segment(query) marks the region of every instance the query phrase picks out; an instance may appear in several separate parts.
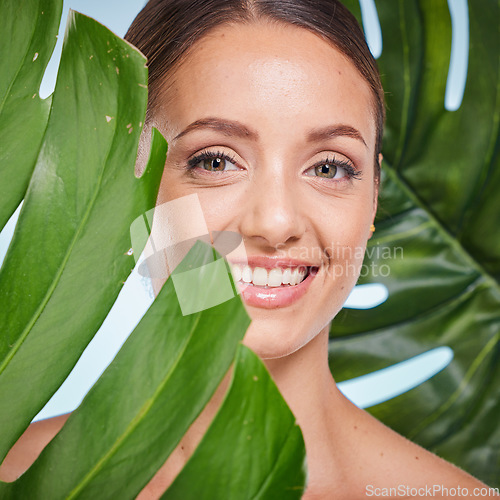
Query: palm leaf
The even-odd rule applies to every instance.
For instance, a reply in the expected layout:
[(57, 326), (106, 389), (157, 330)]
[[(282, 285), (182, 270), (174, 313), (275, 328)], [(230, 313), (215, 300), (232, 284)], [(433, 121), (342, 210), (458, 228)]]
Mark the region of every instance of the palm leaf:
[[(300, 430), (264, 366), (257, 356), (244, 346), (240, 346), (237, 357), (231, 386), (224, 402), (210, 427), (189, 461), (163, 496), (162, 500), (185, 499), (188, 491), (190, 498), (204, 499), (227, 498), (234, 500), (254, 499), (301, 498), (305, 479), (301, 450), (304, 445)], [(202, 477), (202, 482), (193, 480)], [(272, 410), (273, 418), (269, 418)]]
[(383, 178), (375, 234), (369, 243), (365, 264), (375, 271), (361, 282), (382, 282), (389, 290), (389, 299), (377, 308), (363, 311), (344, 310), (336, 318), (331, 330), (330, 354), (334, 374), (339, 381), (361, 375), (393, 364), (441, 345), (447, 345), (455, 351), (453, 361), (445, 370), (415, 389), (374, 407), (370, 411), (393, 428), (467, 470), (492, 486), (500, 486), (500, 432), (497, 424), (500, 400), (499, 373), (500, 343), (500, 201), (497, 194), (500, 189), (499, 144), (500, 93), (499, 36), (500, 6), (496, 0), (469, 1), (470, 37), (469, 66), (463, 103), (457, 111), (446, 111), (444, 104), (451, 40), (451, 24), (446, 0), (384, 0), (377, 3), (383, 38), (383, 51), (379, 64), (387, 97), (388, 113), (384, 147)]
[[(165, 159), (166, 142), (154, 129), (149, 161), (140, 180), (133, 176), (139, 135), (145, 115), (147, 75), (144, 58), (137, 50), (88, 17), (70, 12), (58, 79), (47, 126), (14, 235), (0, 273), (0, 328), (0, 452), (1, 460), (65, 378), (105, 318), (132, 267), (129, 234), (129, 225), (154, 205)], [(0, 483), (1, 498), (134, 498), (158, 470), (211, 397), (233, 359), (250, 321), (238, 296), (199, 313), (183, 316), (173, 287), (184, 271), (203, 280), (191, 285), (209, 293), (224, 282), (233, 290), (230, 274), (222, 258), (214, 260), (213, 250), (195, 246), (173, 275), (119, 354), (59, 433), (25, 474), (12, 483)], [(265, 478), (264, 491), (284, 492), (282, 498), (295, 498), (304, 486), (304, 442), (292, 415), (260, 362), (253, 358), (248, 378), (258, 372), (266, 382), (244, 400), (253, 413), (261, 415), (264, 427), (270, 420), (285, 421), (290, 424), (273, 432), (272, 449), (279, 457), (274, 461), (257, 463), (251, 481)], [(202, 465), (214, 478), (222, 465), (245, 476), (245, 462), (233, 464), (232, 443), (227, 443), (215, 468), (211, 458)], [(269, 441), (255, 439), (251, 444), (252, 457), (266, 454)], [(186, 472), (188, 488), (203, 485), (198, 474)], [(236, 451), (243, 456), (249, 452), (246, 441)], [(223, 442), (224, 430), (211, 434)], [(239, 384), (244, 383), (244, 377), (237, 368)], [(296, 488), (288, 490), (289, 482), (287, 476)]]
[(43, 101), (38, 97), (38, 90), (46, 67), (54, 48), (62, 9), (62, 2), (27, 0), (22, 2), (1, 2), (0, 7), (0, 45), (3, 49), (0, 61), (0, 132), (0, 175), (2, 179), (0, 186), (0, 227), (3, 227), (23, 198), (37, 158), (41, 142), (47, 123), (50, 106), (50, 99)]
[[(2, 494), (3, 498), (95, 498), (135, 498), (167, 458), (211, 396), (229, 367), (249, 323), (249, 319), (238, 297), (203, 312), (183, 316), (172, 279), (169, 278), (156, 300), (124, 345), (113, 362), (69, 419), (62, 430), (44, 451), (29, 471)], [(185, 258), (194, 268), (209, 270), (201, 280), (207, 291), (220, 285), (222, 278), (229, 279), (227, 271), (213, 273), (203, 265), (206, 251), (199, 253), (196, 245)], [(58, 472), (48, 475), (47, 470)]]
[(0, 338), (0, 455), (2, 459), (11, 446), (67, 376), (108, 313), (133, 265), (133, 258), (126, 254), (130, 245), (128, 234), (129, 221), (154, 205), (166, 150), (163, 138), (158, 137), (149, 171), (139, 180), (132, 175), (147, 96), (146, 88), (147, 76), (143, 57), (138, 51), (86, 17), (71, 13), (56, 90), (53, 98), (49, 122), (12, 242), (0, 272), (0, 322), (2, 334)]

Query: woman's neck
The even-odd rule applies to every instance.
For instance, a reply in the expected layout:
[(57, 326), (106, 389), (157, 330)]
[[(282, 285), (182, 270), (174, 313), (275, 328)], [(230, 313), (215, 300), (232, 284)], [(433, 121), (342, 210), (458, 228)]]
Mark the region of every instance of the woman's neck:
[(312, 340), (297, 352), (284, 358), (265, 360), (266, 365), (281, 393), (295, 416), (303, 434), (307, 453), (309, 493), (326, 489), (333, 483), (340, 483), (344, 480), (339, 475), (342, 468), (338, 462), (339, 454), (335, 452), (339, 423), (343, 421), (342, 414), (345, 408), (345, 398), (337, 388), (328, 364), (328, 350), (329, 326), (327, 326)]
[(328, 327), (325, 327), (319, 334), (306, 345), (294, 353), (285, 357), (263, 360), (266, 366), (278, 388), (294, 414), (300, 426), (305, 428), (314, 422), (314, 427), (324, 424), (323, 420), (326, 415), (326, 402), (330, 400), (335, 384), (328, 365)]

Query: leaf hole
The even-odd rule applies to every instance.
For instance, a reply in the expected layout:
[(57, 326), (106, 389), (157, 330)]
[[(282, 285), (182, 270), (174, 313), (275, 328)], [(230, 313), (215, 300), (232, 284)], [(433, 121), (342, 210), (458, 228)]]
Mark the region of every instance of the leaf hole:
[(351, 292), (346, 301), (342, 307), (356, 309), (369, 309), (377, 306), (386, 301), (389, 295), (389, 291), (385, 285), (381, 283), (369, 283), (371, 284), (356, 285)]
[(370, 407), (396, 397), (418, 386), (432, 377), (448, 366), (454, 357), (454, 351), (449, 347), (443, 345), (408, 359), (379, 370), (337, 384), (339, 389), (344, 395), (360, 408)]
[(15, 211), (11, 216), (3, 228), (0, 233), (0, 267), (2, 264), (4, 259), (13, 236), (14, 232), (17, 222), (24, 200), (23, 199)]
[(459, 109), (462, 102), (466, 84), (469, 52), (469, 29), (468, 6), (467, 0), (448, 0), (448, 5), (450, 12), (452, 27), (452, 37), (450, 63), (445, 94), (445, 108), (449, 111), (455, 111)]
[(383, 45), (381, 28), (375, 2), (374, 0), (359, 0), (360, 4), (364, 33), (369, 48), (374, 58), (379, 58), (382, 53), (382, 49)]

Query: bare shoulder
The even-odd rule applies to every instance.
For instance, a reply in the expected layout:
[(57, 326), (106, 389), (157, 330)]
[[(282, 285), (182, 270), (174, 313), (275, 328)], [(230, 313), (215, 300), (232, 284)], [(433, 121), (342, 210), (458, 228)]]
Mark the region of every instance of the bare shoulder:
[(2, 464), (0, 466), (0, 480), (10, 482), (18, 478), (36, 459), (43, 449), (59, 431), (66, 421), (70, 414), (68, 414), (36, 422), (30, 425), (9, 452)]
[[(407, 439), (386, 426), (366, 412), (353, 406), (349, 411), (352, 417), (351, 436), (359, 451), (356, 459), (363, 481), (358, 483), (363, 489), (364, 496), (380, 496), (380, 493), (390, 493), (382, 488), (401, 488), (399, 496), (403, 488), (416, 488), (422, 492), (434, 489), (434, 496), (440, 496), (447, 497), (446, 489), (450, 492), (452, 488), (460, 488), (471, 496), (476, 488), (488, 488), (486, 485), (461, 469)], [(491, 497), (496, 492), (490, 490)], [(421, 496), (431, 496), (430, 492)], [(379, 495), (374, 494), (379, 491)]]

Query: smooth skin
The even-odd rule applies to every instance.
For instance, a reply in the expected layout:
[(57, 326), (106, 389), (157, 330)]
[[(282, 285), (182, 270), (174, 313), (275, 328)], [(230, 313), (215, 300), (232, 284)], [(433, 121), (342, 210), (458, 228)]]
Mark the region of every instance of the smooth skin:
[[(373, 98), (368, 85), (351, 62), (327, 42), (302, 28), (261, 21), (219, 27), (195, 44), (164, 89), (161, 106), (151, 124), (160, 129), (170, 145), (157, 203), (163, 203), (194, 193), (198, 195), (209, 231), (235, 231), (242, 235), (248, 256), (285, 257), (306, 260), (319, 269), (306, 294), (290, 306), (271, 309), (246, 306), (252, 321), (244, 342), (260, 355), (296, 417), (304, 435), (308, 458), (309, 480), (304, 500), (366, 498), (367, 488), (439, 486), (473, 488), (486, 486), (462, 471), (397, 434), (346, 399), (337, 388), (328, 364), (328, 335), (331, 320), (341, 308), (357, 280), (363, 260), (356, 249), (365, 249), (376, 210), (378, 187), (374, 174), (375, 126)], [(144, 499), (158, 498), (189, 458), (221, 403), (228, 381), (228, 376), (164, 466), (137, 498)], [(64, 423), (64, 416), (31, 426), (9, 455), (1, 469), (0, 479), (12, 480), (20, 474)], [(189, 160), (206, 151), (227, 157), (223, 162), (224, 171), (208, 171), (203, 160), (188, 169)], [(335, 161), (336, 173), (332, 178), (316, 166)], [(342, 165), (348, 165), (360, 175), (351, 179)], [(154, 231), (170, 231), (157, 225)]]

